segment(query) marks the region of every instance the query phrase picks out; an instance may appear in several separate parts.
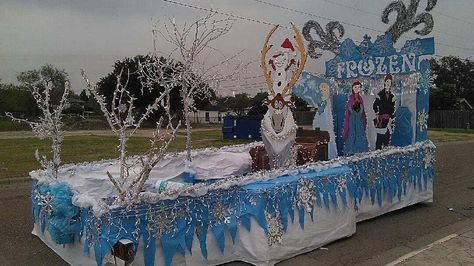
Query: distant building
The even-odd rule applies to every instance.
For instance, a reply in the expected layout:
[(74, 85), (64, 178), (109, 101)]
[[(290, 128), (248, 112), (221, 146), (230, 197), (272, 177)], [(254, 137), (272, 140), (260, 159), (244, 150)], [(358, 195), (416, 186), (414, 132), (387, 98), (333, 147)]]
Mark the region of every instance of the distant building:
[(188, 115), (191, 119), (190, 118), (191, 123), (200, 124), (213, 124), (211, 123), (217, 124), (221, 124), (223, 123), (223, 119), (228, 113), (229, 112), (224, 112), (213, 110), (198, 110), (194, 112), (189, 112)]

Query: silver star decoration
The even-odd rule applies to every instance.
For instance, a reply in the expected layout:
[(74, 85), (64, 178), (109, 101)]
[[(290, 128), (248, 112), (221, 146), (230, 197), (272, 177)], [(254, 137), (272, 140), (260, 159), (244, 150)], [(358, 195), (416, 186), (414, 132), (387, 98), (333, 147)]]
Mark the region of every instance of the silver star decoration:
[(160, 209), (161, 210), (154, 211), (150, 211), (147, 215), (148, 224), (147, 225), (147, 231), (152, 232), (155, 237), (160, 237), (164, 234), (167, 233), (172, 232), (174, 228), (173, 223), (173, 218), (168, 216), (164, 210)]
[(424, 161), (424, 165), (425, 169), (432, 167), (433, 164), (435, 160), (434, 155), (431, 150), (427, 149), (425, 152)]
[(408, 167), (404, 167), (402, 171), (402, 172), (401, 176), (404, 183), (406, 183), (408, 180), (409, 175), (409, 171)]
[(428, 126), (428, 121), (429, 115), (425, 110), (421, 110), (423, 111), (418, 112), (417, 118), (418, 118), (417, 124), (418, 124), (420, 130), (423, 131), (427, 130)]
[(257, 203), (257, 198), (255, 196), (251, 196), (249, 200), (250, 204), (253, 206), (255, 206)]
[(314, 186), (314, 182), (310, 180), (305, 180), (304, 178), (300, 178), (299, 180), (296, 197), (296, 204), (298, 208), (303, 208), (309, 213), (314, 205), (316, 199), (315, 197)]
[(342, 192), (346, 185), (346, 179), (341, 176), (337, 177), (337, 182), (336, 189), (340, 191), (341, 192)]
[(368, 183), (369, 187), (372, 187), (374, 184), (377, 178), (377, 175), (375, 170), (371, 169), (370, 169), (368, 173)]
[(212, 211), (213, 215), (217, 220), (217, 224), (218, 222), (219, 224), (223, 221), (226, 222), (226, 220), (230, 222), (229, 218), (230, 220), (228, 209), (223, 203), (219, 202), (215, 204)]
[(127, 106), (123, 103), (121, 103), (118, 107), (119, 114), (120, 113), (125, 113), (127, 110)]
[(53, 198), (49, 191), (48, 193), (47, 191), (46, 195), (42, 195), (38, 192), (37, 196), (38, 204), (40, 207), (42, 213), (46, 213), (50, 216), (53, 210), (52, 201), (53, 203)]
[(265, 211), (265, 215), (267, 220), (267, 225), (268, 229), (267, 238), (268, 245), (271, 246), (275, 244), (281, 244), (282, 242), (282, 236), (284, 232), (283, 230), (283, 226), (279, 218), (280, 217), (279, 212), (276, 212), (275, 217), (273, 217), (270, 213), (266, 212)]

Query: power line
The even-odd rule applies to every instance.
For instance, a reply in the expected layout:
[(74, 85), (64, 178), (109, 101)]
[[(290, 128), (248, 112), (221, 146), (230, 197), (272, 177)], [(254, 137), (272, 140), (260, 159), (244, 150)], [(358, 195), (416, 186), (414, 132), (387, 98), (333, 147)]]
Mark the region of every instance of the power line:
[[(298, 10), (280, 5), (264, 1), (260, 0), (253, 0), (257, 2), (258, 2), (275, 7), (283, 9), (302, 14), (310, 16), (327, 20), (332, 21), (330, 20), (335, 20), (324, 16), (318, 15), (317, 15), (303, 11)], [(349, 22), (339, 21), (344, 24), (362, 29), (383, 33), (383, 31), (378, 30), (371, 28), (355, 24)]]
[[(272, 23), (265, 21), (246, 17), (225, 12), (218, 11), (211, 8), (206, 8), (189, 4), (184, 3), (171, 0), (162, 0), (165, 2), (186, 7), (204, 11), (206, 11), (231, 17), (234, 18), (247, 21), (259, 23), (267, 25), (274, 26), (278, 25), (279, 24)], [(289, 29), (289, 27), (283, 26), (279, 26), (283, 28)]]
[[(211, 12), (228, 16), (241, 20), (250, 22), (257, 23), (274, 26), (279, 24), (251, 18), (246, 17), (239, 15), (235, 15), (230, 13), (218, 11), (213, 9), (201, 7), (172, 0), (162, 0), (172, 4), (194, 9)], [(294, 12), (328, 20), (330, 21), (335, 20), (327, 17), (317, 15), (302, 11), (271, 3), (260, 0), (253, 0), (261, 3), (288, 10)], [(344, 24), (362, 29), (366, 29), (372, 31), (380, 33), (384, 33), (383, 31), (351, 23), (340, 21)], [(467, 50), (474, 51), (474, 48), (470, 48), (457, 46), (438, 42), (435, 42), (435, 44), (443, 46), (450, 47), (463, 50)], [(279, 26), (283, 28), (289, 29), (288, 27)], [(401, 38), (408, 39), (402, 36)]]
[[(314, 14), (299, 10), (276, 4), (261, 0), (254, 0), (254, 1), (282, 9), (287, 10), (298, 13), (314, 17), (321, 18), (326, 20), (333, 21), (334, 19)], [(339, 20), (340, 23), (359, 28), (369, 30), (380, 33), (386, 33), (383, 31), (379, 30), (368, 27), (355, 24)], [(474, 48), (470, 48), (457, 46), (455, 45), (447, 44), (440, 42), (435, 42), (435, 44), (464, 50), (469, 50), (474, 51)], [(402, 36), (401, 38), (403, 38), (407, 41), (407, 38)], [(328, 3), (328, 0), (324, 0), (322, 1), (327, 1)], [(330, 3), (335, 3), (331, 1)]]
[(474, 22), (473, 22), (466, 20), (456, 17), (449, 15), (433, 10), (432, 12), (436, 13), (438, 14), (452, 19), (455, 20), (465, 23), (469, 24), (474, 25)]
[[(336, 2), (337, 1), (327, 0), (320, 0), (334, 5), (335, 5), (347, 8), (358, 11), (359, 12), (372, 15), (373, 16), (380, 18), (380, 14), (362, 9), (352, 6)], [(460, 38), (466, 40), (471, 40), (463, 36), (459, 35), (450, 33), (444, 32), (434, 29), (433, 30), (434, 32), (438, 32), (439, 33), (448, 35)]]

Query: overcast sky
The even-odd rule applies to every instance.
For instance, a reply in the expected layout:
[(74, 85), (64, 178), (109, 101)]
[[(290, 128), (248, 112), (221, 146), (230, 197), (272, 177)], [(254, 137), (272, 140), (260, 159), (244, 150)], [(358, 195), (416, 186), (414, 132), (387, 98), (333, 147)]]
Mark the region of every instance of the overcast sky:
[[(208, 12), (178, 5), (160, 0), (82, 0), (78, 1), (66, 0), (0, 0), (0, 79), (4, 82), (15, 82), (18, 72), (35, 69), (48, 63), (67, 71), (75, 91), (80, 91), (84, 86), (80, 76), (80, 68), (85, 68), (93, 81), (110, 72), (115, 61), (123, 58), (151, 52), (153, 47), (151, 19), (163, 21), (170, 17), (175, 17), (177, 22), (191, 21), (203, 16)], [(318, 21), (323, 26), (329, 21), (316, 16), (322, 16), (343, 22), (346, 31), (344, 38), (349, 37), (360, 41), (365, 33), (374, 38), (381, 33), (352, 26), (344, 23), (349, 23), (371, 28), (383, 32), (389, 27), (380, 20), (383, 9), (391, 0), (310, 0), (266, 1), (289, 8), (283, 9), (253, 0), (201, 0), (197, 1), (185, 0), (174, 1), (205, 8), (210, 8), (244, 17), (288, 26), (291, 20), (301, 28), (304, 23), (310, 19)], [(431, 13), (435, 22), (434, 31), (428, 36), (435, 36), (437, 55), (454, 55), (466, 58), (474, 56), (474, 19), (472, 15), (474, 0), (438, 0), (438, 4)], [(241, 20), (236, 20), (231, 32), (214, 45), (230, 56), (239, 50), (246, 49), (241, 59), (250, 61), (258, 59), (263, 40), (271, 26), (260, 23)], [(262, 78), (253, 78), (246, 81), (226, 82), (220, 92), (221, 95), (228, 95), (232, 89), (254, 94), (262, 89)], [(325, 60), (333, 56), (330, 52), (326, 52), (321, 60), (308, 59), (306, 70), (323, 73)], [(291, 37), (292, 33), (285, 29), (280, 29), (273, 40), (274, 45), (279, 45), (286, 36)], [(256, 63), (246, 76), (260, 75), (261, 71)], [(163, 51), (169, 51), (170, 47), (159, 41), (157, 47)], [(426, 5), (426, 0), (421, 0), (419, 13)], [(411, 31), (402, 37), (418, 37)], [(292, 9), (306, 12), (310, 14), (298, 13), (287, 9)], [(405, 40), (399, 40), (398, 47), (403, 44)], [(394, 20), (396, 14), (392, 14), (389, 19)]]

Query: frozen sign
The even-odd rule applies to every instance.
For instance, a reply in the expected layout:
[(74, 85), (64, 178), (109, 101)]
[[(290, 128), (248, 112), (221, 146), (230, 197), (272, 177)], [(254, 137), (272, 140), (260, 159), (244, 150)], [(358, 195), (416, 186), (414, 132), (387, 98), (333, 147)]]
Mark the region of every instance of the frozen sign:
[(434, 42), (433, 38), (417, 39), (407, 41), (403, 47), (398, 51), (393, 47), (393, 43), (389, 33), (378, 37), (372, 44), (370, 37), (366, 35), (361, 43), (357, 46), (351, 39), (347, 39), (340, 45), (339, 54), (332, 59), (326, 62), (326, 75), (338, 79), (352, 79), (360, 77), (372, 77), (380, 75), (416, 72), (420, 70), (420, 63), (434, 53)]

